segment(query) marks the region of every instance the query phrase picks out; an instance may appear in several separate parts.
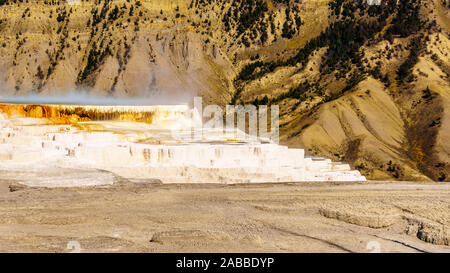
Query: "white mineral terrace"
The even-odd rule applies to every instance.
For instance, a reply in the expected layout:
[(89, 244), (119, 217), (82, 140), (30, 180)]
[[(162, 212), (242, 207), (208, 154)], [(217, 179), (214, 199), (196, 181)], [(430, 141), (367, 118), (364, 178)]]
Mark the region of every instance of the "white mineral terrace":
[[(164, 183), (240, 183), (263, 182), (330, 181), (366, 181), (365, 177), (345, 164), (332, 162), (328, 159), (305, 157), (304, 149), (292, 149), (266, 141), (239, 139), (235, 131), (224, 134), (214, 129), (204, 129), (202, 138), (194, 141), (180, 140), (186, 132), (169, 130), (175, 125), (192, 126), (197, 122), (186, 121), (180, 113), (182, 107), (162, 107), (164, 115), (152, 123), (112, 120), (91, 121), (72, 124), (49, 124), (44, 118), (13, 117), (0, 113), (0, 179), (9, 179), (32, 186), (81, 186), (111, 184), (121, 178), (136, 182), (159, 178)], [(169, 113), (172, 108), (174, 113)]]

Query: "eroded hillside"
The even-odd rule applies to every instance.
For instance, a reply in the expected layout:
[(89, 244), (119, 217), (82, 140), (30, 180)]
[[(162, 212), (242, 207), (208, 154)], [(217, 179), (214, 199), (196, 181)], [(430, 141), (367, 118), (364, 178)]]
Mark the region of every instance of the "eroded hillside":
[(65, 1), (31, 1), (0, 1), (0, 30), (2, 34), (0, 44), (2, 93), (18, 95), (34, 92), (47, 95), (78, 90), (119, 97), (152, 95), (187, 100), (195, 94), (203, 95), (207, 101), (214, 101), (223, 104), (230, 101), (234, 92), (233, 80), (239, 68), (240, 59), (247, 59), (247, 54), (266, 46), (277, 44), (277, 40), (282, 41), (297, 35), (301, 22), (298, 2), (288, 6), (277, 2), (255, 1), (233, 1), (175, 0), (141, 1), (131, 0), (81, 1), (77, 4), (69, 4)]
[(236, 80), (237, 93), (234, 99), (238, 102), (281, 104), (283, 141), (292, 146), (307, 147), (311, 155), (318, 155), (349, 162), (371, 179), (424, 180), (449, 181), (450, 136), (449, 103), (450, 88), (449, 83), (450, 65), (448, 56), (450, 52), (447, 25), (449, 17), (448, 3), (439, 1), (405, 1), (384, 1), (381, 6), (369, 6), (360, 1), (330, 1), (330, 24), (328, 28), (309, 42), (293, 56), (273, 61), (252, 62), (241, 70)]
[(0, 6), (0, 79), (2, 94), (21, 95), (33, 92), (48, 95), (83, 91), (115, 97), (145, 96), (188, 101), (194, 95), (202, 95), (207, 103), (280, 104), (282, 141), (292, 146), (305, 147), (310, 155), (324, 156), (347, 162), (372, 179), (425, 180), (450, 181), (450, 84), (449, 1), (435, 0), (384, 0), (381, 6), (369, 6), (366, 1), (334, 0), (151, 0), (82, 1), (70, 5), (65, 1), (15, 1), (1, 0)]

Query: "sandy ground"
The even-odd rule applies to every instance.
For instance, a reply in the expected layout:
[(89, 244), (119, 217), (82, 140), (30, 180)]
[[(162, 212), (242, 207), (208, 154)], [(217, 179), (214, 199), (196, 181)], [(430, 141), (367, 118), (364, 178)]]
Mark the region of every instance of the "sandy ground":
[(68, 245), (82, 252), (372, 252), (450, 252), (450, 183), (419, 183), (377, 182), (355, 183), (310, 183), (231, 185), (209, 184), (182, 184), (134, 183), (122, 181), (110, 186), (83, 188), (25, 188), (0, 179), (0, 252), (69, 252)]

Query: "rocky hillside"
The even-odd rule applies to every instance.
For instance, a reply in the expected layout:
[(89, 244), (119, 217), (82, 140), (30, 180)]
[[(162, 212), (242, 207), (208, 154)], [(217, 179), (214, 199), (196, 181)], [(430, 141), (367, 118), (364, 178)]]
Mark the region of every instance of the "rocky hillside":
[(369, 6), (366, 1), (344, 0), (107, 0), (71, 1), (39, 0), (0, 0), (0, 74), (1, 94), (20, 95), (35, 93), (50, 95), (71, 92), (83, 92), (116, 97), (134, 97), (151, 96), (157, 99), (190, 101), (192, 95), (202, 95), (207, 102), (223, 103), (280, 104), (282, 141), (292, 146), (306, 147), (310, 155), (319, 155), (350, 163), (371, 179), (423, 180), (450, 181), (450, 60), (449, 56), (450, 0), (383, 0), (381, 6)]
[(285, 19), (287, 6), (283, 3), (250, 0), (244, 1), (167, 0), (145, 1), (128, 0), (84, 1), (43, 1), (39, 0), (11, 1), (0, 1), (0, 53), (2, 57), (0, 61), (2, 92), (17, 95), (33, 92), (48, 95), (78, 90), (119, 97), (124, 96), (151, 96), (173, 99), (189, 100), (195, 94), (201, 94), (208, 100), (224, 104), (230, 102), (235, 91), (233, 81), (243, 59), (248, 60), (248, 54), (266, 45), (273, 45), (297, 34), (301, 23), (299, 3), (293, 4), (289, 17)]

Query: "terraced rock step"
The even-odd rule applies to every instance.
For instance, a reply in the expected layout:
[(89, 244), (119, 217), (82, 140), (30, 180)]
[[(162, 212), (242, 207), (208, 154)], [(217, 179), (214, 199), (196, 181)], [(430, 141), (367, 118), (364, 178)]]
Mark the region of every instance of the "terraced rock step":
[[(163, 114), (151, 121), (139, 122), (108, 120), (82, 122), (78, 121), (71, 124), (61, 124), (52, 120), (53, 116), (37, 118), (15, 116), (8, 112), (1, 121), (0, 140), (0, 169), (12, 174), (24, 169), (20, 176), (8, 175), (8, 179), (16, 179), (20, 183), (27, 183), (33, 186), (77, 186), (114, 183), (114, 176), (130, 179), (159, 179), (164, 183), (236, 183), (314, 181), (366, 181), (365, 177), (357, 171), (352, 171), (349, 165), (333, 162), (329, 159), (305, 157), (304, 149), (289, 149), (288, 147), (246, 136), (230, 130), (220, 135), (216, 129), (194, 129), (202, 131), (202, 139), (183, 140), (185, 131), (171, 129), (178, 123), (192, 126), (193, 122), (182, 121), (179, 107), (161, 107), (164, 111), (155, 106), (151, 111)], [(135, 109), (129, 112), (133, 121), (133, 115), (140, 116), (140, 112)], [(91, 105), (90, 112), (100, 112)], [(99, 175), (99, 170), (108, 172)], [(105, 115), (115, 115), (112, 108), (112, 112)], [(80, 175), (70, 175), (78, 171)], [(100, 106), (103, 112), (105, 106)]]

